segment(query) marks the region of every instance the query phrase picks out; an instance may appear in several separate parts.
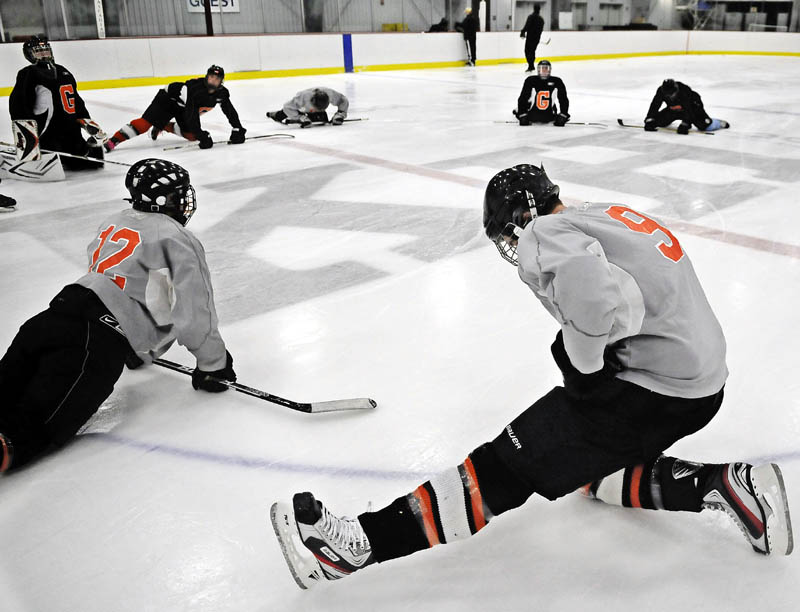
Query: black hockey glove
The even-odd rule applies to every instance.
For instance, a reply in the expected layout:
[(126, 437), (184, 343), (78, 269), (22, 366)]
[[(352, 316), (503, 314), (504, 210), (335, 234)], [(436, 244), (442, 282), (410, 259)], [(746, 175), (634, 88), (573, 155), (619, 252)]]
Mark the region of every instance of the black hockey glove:
[(304, 115), (301, 117), (298, 122), (299, 123), (301, 128), (305, 128), (310, 127), (312, 123), (311, 119), (308, 116)]
[(560, 329), (551, 348), (552, 355), (563, 375), (565, 389), (568, 395), (574, 399), (585, 401), (600, 401), (609, 399), (616, 391), (614, 384), (616, 374), (624, 369), (617, 358), (615, 352), (608, 346), (604, 352), (604, 365), (600, 370), (587, 374), (582, 373), (574, 367), (570, 361), (564, 345), (563, 334)]
[(223, 369), (208, 372), (195, 368), (192, 374), (192, 385), (195, 390), (200, 389), (209, 392), (216, 393), (226, 391), (228, 386), (219, 381), (224, 381), (235, 382), (237, 378), (233, 368), (233, 359), (229, 352), (226, 351), (226, 365)]
[(569, 119), (569, 114), (560, 113), (555, 116), (554, 122), (554, 126), (562, 127), (566, 124)]
[(521, 113), (517, 115), (519, 122), (520, 126), (528, 126), (532, 123), (529, 117), (526, 113)]
[(649, 117), (645, 119), (644, 126), (644, 130), (647, 131), (656, 131), (657, 129), (656, 123), (654, 118)]
[(125, 360), (125, 364), (128, 369), (134, 370), (144, 365), (144, 361), (132, 350), (130, 350), (126, 353)]
[(687, 135), (691, 126), (691, 124), (686, 122), (681, 122), (677, 129), (677, 134)]
[(202, 131), (199, 136), (198, 141), (199, 139), (199, 145), (200, 149), (208, 149), (213, 147), (213, 141), (210, 135), (207, 131)]
[(330, 122), (333, 126), (334, 125), (338, 126), (343, 124), (345, 118), (343, 114), (338, 112), (336, 113), (335, 113)]
[(233, 128), (229, 139), (227, 144), (241, 144), (245, 142), (246, 129), (242, 127), (237, 128)]

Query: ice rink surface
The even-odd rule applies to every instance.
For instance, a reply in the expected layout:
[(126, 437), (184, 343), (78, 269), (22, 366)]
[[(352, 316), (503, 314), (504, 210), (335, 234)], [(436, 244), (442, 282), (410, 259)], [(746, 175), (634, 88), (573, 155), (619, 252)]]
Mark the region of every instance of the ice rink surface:
[[(707, 428), (669, 449), (671, 454), (700, 461), (779, 461), (796, 524), (800, 524), (800, 379), (798, 375), (800, 236), (800, 71), (797, 57), (690, 56), (559, 63), (552, 72), (568, 85), (573, 122), (602, 122), (608, 127), (525, 127), (507, 124), (525, 76), (521, 65), (226, 82), (249, 135), (290, 132), (296, 139), (163, 151), (181, 141), (170, 134), (153, 143), (147, 135), (121, 145), (109, 159), (130, 163), (145, 157), (165, 157), (188, 168), (197, 190), (198, 211), (188, 227), (205, 243), (222, 330), (241, 382), (301, 401), (371, 396), (380, 404), (373, 412), (305, 415), (232, 392), (218, 396), (192, 391), (188, 377), (156, 367), (125, 372), (110, 399), (69, 447), (0, 480), (0, 609), (4, 612), (325, 611), (664, 610), (790, 610), (800, 598), (800, 556), (765, 558), (754, 554), (732, 522), (720, 513), (683, 514), (614, 508), (572, 495), (552, 503), (535, 496), (519, 510), (500, 516), (473, 538), (363, 570), (349, 579), (301, 593), (287, 570), (267, 517), (270, 503), (310, 489), (337, 514), (357, 514), (407, 493), (427, 477), (460, 461), (560, 380), (548, 349), (558, 326), (481, 233), (482, 192), (493, 173), (516, 163), (543, 163), (568, 203), (614, 201), (654, 215), (671, 228), (690, 256), (727, 335), (730, 374), (723, 409)], [(86, 270), (85, 248), (106, 215), (125, 206), (124, 166), (109, 166), (100, 171), (68, 174), (67, 182), (36, 185), (4, 180), (0, 191), (19, 200), (18, 212), (0, 215), (0, 352), (5, 350), (19, 326)], [(701, 94), (710, 115), (730, 121), (734, 128), (708, 136), (618, 128), (617, 116), (641, 123), (655, 89), (666, 76), (686, 82)], [(303, 130), (278, 125), (264, 117), (302, 88), (330, 85), (351, 98), (351, 117), (369, 120)], [(158, 87), (82, 91), (92, 116), (110, 133), (143, 112)], [(226, 139), (230, 127), (219, 109), (203, 117), (216, 139)], [(165, 357), (194, 366), (190, 353), (176, 346)]]

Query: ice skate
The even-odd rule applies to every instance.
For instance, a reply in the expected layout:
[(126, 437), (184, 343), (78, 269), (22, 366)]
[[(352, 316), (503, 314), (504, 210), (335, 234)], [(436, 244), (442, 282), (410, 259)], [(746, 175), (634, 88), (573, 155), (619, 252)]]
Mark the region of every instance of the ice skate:
[(13, 212), (16, 208), (16, 200), (10, 197), (0, 194), (0, 213), (5, 212)]
[(703, 499), (704, 507), (724, 511), (736, 522), (755, 551), (767, 555), (772, 553), (788, 555), (793, 551), (793, 541), (790, 517), (785, 488), (781, 472), (777, 464), (767, 464), (755, 467), (745, 463), (732, 463), (720, 466), (711, 478)]
[(271, 522), (292, 575), (300, 588), (309, 589), (323, 579), (334, 580), (344, 577), (374, 562), (369, 541), (357, 519), (339, 518), (330, 513), (324, 505), (316, 500), (312, 494), (307, 492), (294, 495), (292, 505), (277, 501), (271, 508)]
[(283, 121), (277, 117), (278, 113), (278, 111), (271, 111), (266, 113), (266, 116), (274, 121), (278, 122), (279, 123), (283, 123)]

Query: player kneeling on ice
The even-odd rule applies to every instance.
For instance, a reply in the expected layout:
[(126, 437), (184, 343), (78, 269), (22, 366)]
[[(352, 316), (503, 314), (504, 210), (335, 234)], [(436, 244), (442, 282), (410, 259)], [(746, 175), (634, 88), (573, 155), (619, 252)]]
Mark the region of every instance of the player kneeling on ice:
[[(518, 118), (520, 125), (526, 126), (535, 123), (547, 123), (552, 122), (556, 126), (560, 127), (565, 125), (569, 119), (569, 102), (565, 85), (560, 78), (551, 75), (552, 64), (547, 60), (541, 60), (537, 65), (537, 74), (527, 77), (519, 97), (517, 109), (512, 113)], [(557, 89), (558, 105), (554, 101), (554, 93)]]
[(211, 148), (214, 143), (210, 134), (201, 127), (200, 116), (211, 110), (218, 104), (227, 118), (232, 128), (228, 144), (244, 144), (246, 129), (242, 126), (237, 112), (230, 100), (230, 92), (223, 84), (225, 73), (223, 68), (213, 64), (208, 69), (205, 77), (199, 77), (183, 82), (173, 82), (159, 90), (151, 103), (140, 118), (135, 119), (121, 128), (111, 137), (106, 145), (106, 151), (112, 150), (121, 143), (151, 129), (151, 139), (156, 140), (162, 131), (170, 132), (191, 141), (198, 141), (201, 149)]
[(485, 191), (483, 227), (504, 258), (518, 267), (519, 276), (561, 326), (551, 349), (564, 380), (502, 429), (497, 437), (473, 450), (463, 462), (439, 474), (384, 508), (352, 519), (336, 517), (310, 493), (296, 493), (291, 503), (276, 502), (272, 509), (273, 525), (296, 582), (305, 589), (320, 580), (342, 578), (375, 562), (382, 562), (473, 535), (500, 514), (521, 506), (534, 492), (552, 501), (579, 489), (591, 497), (614, 505), (661, 510), (699, 512), (706, 508), (723, 510), (739, 525), (755, 552), (789, 554), (793, 546), (787, 498), (780, 470), (774, 463), (755, 466), (742, 462), (716, 464), (691, 462), (662, 454), (676, 441), (705, 427), (720, 408), (727, 374), (725, 337), (679, 239), (655, 219), (618, 204), (587, 204), (567, 208), (560, 200), (560, 190), (539, 166), (519, 165), (495, 174)]
[[(293, 98), (284, 104), (282, 110), (266, 112), (266, 116), (277, 122), (285, 124), (298, 123), (302, 129), (308, 127), (315, 122), (330, 123), (334, 125), (341, 125), (347, 117), (349, 102), (346, 96), (332, 89), (324, 87), (317, 87), (298, 92)], [(331, 103), (337, 107), (337, 111), (329, 121), (326, 110)]]
[[(18, 158), (23, 161), (40, 159), (39, 149), (103, 159), (102, 145), (108, 139), (100, 126), (92, 120), (84, 102), (79, 94), (74, 76), (63, 66), (56, 63), (48, 39), (43, 34), (30, 37), (23, 45), (23, 55), (32, 64), (19, 71), (9, 98), (9, 111), (14, 127), (16, 143), (20, 151)], [(102, 168), (101, 163), (66, 157), (61, 157), (64, 168), (76, 170)], [(82, 129), (87, 132), (89, 138), (83, 138)]]
[(161, 159), (144, 159), (131, 166), (125, 180), (133, 207), (111, 215), (100, 225), (97, 236), (88, 244), (89, 273), (62, 289), (50, 303), (49, 308), (23, 324), (0, 363), (0, 472), (23, 466), (39, 454), (65, 444), (95, 412), (112, 391), (126, 363), (132, 368), (150, 362), (165, 352), (175, 340), (192, 352), (198, 361), (192, 377), (193, 388), (213, 392), (225, 391), (227, 387), (222, 381), (236, 381), (233, 362), (219, 333), (210, 276), (202, 246), (196, 237), (184, 227), (196, 210), (195, 192), (183, 167)]
[[(700, 95), (684, 83), (670, 79), (665, 79), (657, 91), (650, 105), (644, 124), (645, 131), (655, 131), (659, 127), (665, 127), (677, 120), (682, 121), (676, 130), (680, 134), (688, 134), (692, 124), (700, 131), (713, 131), (730, 127), (730, 123), (723, 120), (710, 118), (705, 111)], [(661, 109), (662, 104), (667, 105)]]

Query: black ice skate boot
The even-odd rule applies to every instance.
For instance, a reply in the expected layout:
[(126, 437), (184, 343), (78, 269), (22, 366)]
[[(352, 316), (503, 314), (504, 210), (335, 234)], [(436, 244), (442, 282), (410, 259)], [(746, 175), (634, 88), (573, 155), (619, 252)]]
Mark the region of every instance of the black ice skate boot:
[(756, 552), (767, 555), (773, 553), (787, 555), (791, 553), (793, 548), (793, 541), (790, 517), (785, 488), (781, 472), (777, 465), (773, 464), (754, 466), (744, 463), (731, 463), (718, 466), (714, 473), (709, 477), (703, 497), (703, 507), (724, 511), (734, 520)]
[(294, 494), (292, 505), (281, 502), (274, 503), (271, 509), (271, 522), (292, 575), (300, 588), (309, 589), (323, 579), (332, 580), (342, 578), (375, 562), (369, 541), (358, 520), (334, 516), (310, 492)]

